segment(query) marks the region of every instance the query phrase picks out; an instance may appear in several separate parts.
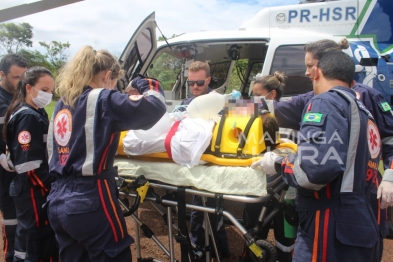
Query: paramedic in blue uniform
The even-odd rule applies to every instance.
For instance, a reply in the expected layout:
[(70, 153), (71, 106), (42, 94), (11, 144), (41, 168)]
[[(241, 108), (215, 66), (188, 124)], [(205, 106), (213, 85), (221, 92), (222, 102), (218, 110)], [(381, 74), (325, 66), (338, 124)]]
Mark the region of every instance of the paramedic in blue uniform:
[(52, 74), (48, 69), (41, 67), (33, 67), (24, 72), (19, 83), (13, 99), (5, 115), (4, 133), (6, 134), (6, 139), (11, 161), (16, 172), (10, 186), (9, 192), (14, 201), (16, 209), (16, 214), (18, 222), (16, 231), (14, 251), (14, 261), (41, 261), (50, 262), (59, 260), (58, 248), (54, 232), (48, 221), (47, 208), (43, 206), (47, 199), (53, 179), (49, 174), (48, 157), (46, 145), (49, 123), (48, 115), (43, 108), (52, 101), (52, 92), (54, 88), (54, 80)]
[[(375, 185), (375, 192), (371, 195), (373, 208), (374, 213), (380, 228), (380, 234), (381, 238), (380, 245), (380, 258), (382, 258), (383, 246), (383, 239), (388, 234), (387, 221), (387, 214), (385, 208), (393, 204), (393, 112), (382, 94), (376, 90), (363, 84), (355, 83), (353, 89), (356, 93), (357, 97), (366, 107), (370, 111), (374, 118), (380, 133), (382, 140), (382, 155), (385, 171), (383, 179), (378, 170), (378, 176)], [(280, 127), (291, 128), (299, 131), (301, 119), (301, 114), (307, 103), (314, 95), (313, 91), (294, 97), (290, 100), (279, 102), (274, 102), (274, 114), (279, 123)], [(306, 76), (313, 80), (315, 73), (315, 67), (321, 57), (328, 51), (346, 49), (349, 47), (347, 40), (343, 38), (339, 43), (326, 39), (317, 41), (309, 43), (305, 45), (305, 50)], [(378, 190), (378, 199), (377, 198), (377, 188)]]
[(48, 216), (59, 244), (61, 262), (88, 261), (106, 261), (127, 262), (131, 261), (130, 245), (134, 241), (128, 233), (125, 220), (118, 202), (118, 190), (115, 183), (117, 170), (113, 165), (121, 131), (133, 129), (149, 129), (161, 118), (166, 111), (163, 89), (157, 81), (139, 76), (132, 81), (132, 87), (138, 90), (139, 95), (131, 95), (123, 94), (113, 89), (122, 73), (120, 65), (110, 53), (104, 50), (95, 50), (89, 46), (84, 46), (64, 67), (58, 77), (57, 91), (61, 99), (57, 102), (50, 125), (48, 135), (49, 171), (58, 178), (52, 185), (52, 189), (48, 197)]
[(382, 145), (378, 129), (370, 113), (361, 102), (356, 99), (356, 94), (350, 87), (352, 83), (354, 74), (354, 63), (348, 55), (340, 51), (332, 51), (323, 55), (315, 67), (313, 82), (313, 89), (316, 96), (309, 101), (303, 111), (301, 125), (298, 138), (298, 154), (291, 154), (282, 161), (281, 172), (289, 185), (297, 188), (296, 204), (299, 215), (299, 228), (294, 253), (293, 261), (365, 261), (377, 261), (378, 255), (379, 227), (373, 213), (369, 197), (374, 185), (370, 182), (377, 180), (377, 171)]
[[(285, 74), (277, 71), (273, 75), (269, 75), (257, 78), (252, 87), (253, 96), (263, 96), (267, 99), (271, 99), (277, 101), (280, 99), (285, 87)], [(277, 260), (283, 262), (292, 261), (292, 252), (294, 247), (295, 239), (285, 238), (284, 225), (284, 216), (283, 212), (278, 212), (272, 220), (274, 229), (275, 243), (278, 255)], [(254, 227), (262, 206), (259, 202), (255, 204), (245, 204), (245, 208), (243, 214), (246, 229), (250, 229)], [(276, 142), (278, 127), (273, 134), (269, 132), (269, 136), (263, 135), (270, 138), (265, 141), (266, 146), (273, 146)], [(243, 262), (252, 261), (252, 260), (249, 248), (246, 245), (241, 258)], [(270, 223), (263, 228), (263, 229), (258, 235), (258, 239), (266, 239), (270, 228)], [(263, 119), (263, 127), (264, 132), (268, 132), (267, 120)], [(275, 206), (271, 204), (267, 212), (269, 212), (275, 208)], [(267, 177), (269, 183), (269, 178), (273, 179), (272, 175)], [(271, 137), (275, 141), (269, 141)], [(272, 119), (271, 121), (276, 120)], [(275, 129), (269, 128), (273, 130)]]
[[(208, 63), (200, 61), (196, 61), (191, 63), (188, 70), (188, 78), (187, 83), (191, 93), (193, 96), (187, 99), (182, 102), (182, 105), (186, 105), (190, 104), (195, 97), (209, 93), (212, 91), (209, 86), (211, 80), (210, 71), (210, 67)], [(190, 240), (200, 247), (205, 247), (205, 237), (203, 225), (204, 217), (204, 213), (199, 211), (191, 210), (190, 229)], [(227, 235), (224, 224), (223, 223), (219, 223), (217, 234), (218, 246), (221, 252), (221, 256), (224, 258), (230, 257), (230, 253)], [(203, 206), (202, 199), (200, 196), (193, 196), (193, 204), (196, 205)], [(206, 205), (209, 206), (214, 206), (214, 199), (208, 198)]]
[(28, 65), (26, 59), (16, 54), (8, 54), (3, 57), (0, 62), (0, 143), (0, 208), (2, 215), (2, 232), (4, 244), (3, 252), (5, 261), (9, 262), (13, 261), (15, 233), (17, 222), (14, 203), (12, 198), (9, 194), (9, 187), (12, 180), (15, 176), (15, 173), (11, 172), (6, 160), (6, 143), (3, 139), (3, 133), (2, 133), (4, 121), (4, 116), (12, 100), (19, 81), (22, 75), (27, 69)]

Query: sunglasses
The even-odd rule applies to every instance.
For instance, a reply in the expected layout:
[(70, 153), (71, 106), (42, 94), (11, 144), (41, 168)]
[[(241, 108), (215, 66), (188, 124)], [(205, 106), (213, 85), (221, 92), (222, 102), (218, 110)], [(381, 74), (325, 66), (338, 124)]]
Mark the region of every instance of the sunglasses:
[(199, 87), (203, 86), (205, 83), (206, 79), (204, 80), (200, 80), (194, 81), (188, 80), (187, 83), (189, 87), (191, 87), (195, 85), (195, 84)]

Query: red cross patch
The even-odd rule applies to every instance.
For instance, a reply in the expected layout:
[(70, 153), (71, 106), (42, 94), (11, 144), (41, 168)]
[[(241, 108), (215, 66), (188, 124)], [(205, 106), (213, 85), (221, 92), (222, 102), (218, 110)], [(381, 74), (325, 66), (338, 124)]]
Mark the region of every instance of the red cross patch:
[(31, 139), (31, 134), (27, 131), (21, 131), (18, 136), (18, 142), (23, 145), (30, 143)]
[(61, 146), (67, 146), (68, 143), (71, 136), (72, 130), (72, 117), (70, 112), (68, 109), (64, 109), (60, 111), (59, 111), (56, 116), (54, 120), (53, 127), (54, 136), (56, 140), (57, 143)]
[(377, 127), (374, 122), (373, 122), (370, 120), (368, 120), (367, 133), (367, 141), (370, 154), (373, 159), (377, 158), (379, 156), (381, 148), (381, 140), (379, 132)]

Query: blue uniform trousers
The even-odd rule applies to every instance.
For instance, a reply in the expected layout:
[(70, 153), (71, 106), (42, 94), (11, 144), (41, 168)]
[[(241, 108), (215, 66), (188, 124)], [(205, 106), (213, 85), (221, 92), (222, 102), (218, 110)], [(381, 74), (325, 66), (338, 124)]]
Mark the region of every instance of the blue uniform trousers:
[(12, 182), (10, 186), (10, 196), (12, 196), (15, 204), (18, 223), (16, 229), (14, 262), (18, 261), (33, 262), (41, 261), (44, 262), (53, 262), (58, 261), (58, 247), (54, 232), (49, 224), (46, 207), (43, 207), (48, 193), (35, 186), (27, 185), (22, 180), (17, 177)]
[(49, 219), (54, 230), (59, 244), (60, 252), (60, 258), (62, 262), (87, 261), (102, 262), (106, 261), (127, 262), (131, 262), (131, 253), (130, 246), (133, 242), (132, 237), (128, 234), (125, 220), (120, 207), (117, 201), (118, 197), (118, 191), (115, 182), (114, 175), (114, 168), (109, 172), (104, 172), (99, 175), (93, 176), (64, 177), (60, 178), (52, 184), (52, 189), (48, 197), (48, 209)]
[(9, 194), (9, 187), (12, 181), (15, 177), (15, 173), (6, 172), (1, 166), (0, 169), (0, 209), (2, 213), (3, 221), (2, 233), (3, 241), (3, 252), (5, 260), (7, 262), (13, 261), (14, 251), (14, 247), (16, 227), (16, 216), (15, 205), (13, 199)]
[(0, 208), (2, 213), (3, 221), (2, 233), (3, 239), (3, 251), (4, 257), (6, 262), (9, 262), (13, 261), (14, 251), (15, 234), (17, 225), (16, 220), (16, 216), (15, 205), (13, 199), (9, 194), (9, 192), (5, 192), (3, 196), (0, 197)]
[(368, 197), (353, 193), (342, 193), (342, 197), (329, 199), (314, 199), (302, 197), (298, 197), (296, 203), (299, 215), (299, 225), (293, 260), (295, 262), (319, 261), (334, 262), (345, 262), (349, 261), (366, 262), (373, 262), (378, 261), (378, 251), (379, 231), (376, 225), (369, 201)]

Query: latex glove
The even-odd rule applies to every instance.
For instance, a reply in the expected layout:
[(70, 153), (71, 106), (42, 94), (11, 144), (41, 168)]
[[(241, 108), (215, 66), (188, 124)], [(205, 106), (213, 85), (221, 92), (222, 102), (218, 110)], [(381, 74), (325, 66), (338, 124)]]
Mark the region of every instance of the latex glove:
[(390, 206), (393, 206), (393, 182), (387, 181), (382, 181), (378, 188), (377, 197), (378, 199), (382, 198), (381, 204), (379, 208), (384, 209)]
[(266, 152), (263, 157), (257, 161), (253, 163), (252, 162), (251, 168), (257, 169), (255, 168), (260, 168), (268, 175), (273, 175), (277, 173), (275, 169), (275, 161), (278, 156), (276, 153), (272, 152)]
[(6, 156), (3, 152), (0, 156), (0, 163), (3, 168), (9, 172), (15, 172), (14, 167), (12, 163), (9, 159), (8, 160)]

